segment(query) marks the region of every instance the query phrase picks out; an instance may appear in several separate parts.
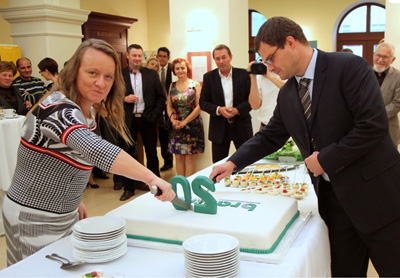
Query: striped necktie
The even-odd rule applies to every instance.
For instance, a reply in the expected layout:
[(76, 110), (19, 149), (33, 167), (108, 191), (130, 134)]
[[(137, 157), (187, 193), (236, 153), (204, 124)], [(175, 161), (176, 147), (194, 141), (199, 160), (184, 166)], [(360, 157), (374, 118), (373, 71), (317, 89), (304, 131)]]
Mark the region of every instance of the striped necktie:
[(303, 105), (304, 115), (309, 129), (311, 126), (311, 103), (310, 92), (308, 88), (309, 84), (311, 80), (306, 78), (302, 78), (299, 82), (299, 97), (301, 101), (302, 107)]

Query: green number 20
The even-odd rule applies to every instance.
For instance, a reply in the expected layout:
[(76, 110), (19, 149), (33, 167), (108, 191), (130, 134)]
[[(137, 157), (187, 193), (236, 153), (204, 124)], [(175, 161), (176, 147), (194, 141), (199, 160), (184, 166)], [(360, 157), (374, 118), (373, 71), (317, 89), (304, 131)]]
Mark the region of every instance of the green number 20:
[[(207, 177), (203, 176), (198, 176), (193, 180), (192, 185), (192, 189), (194, 194), (199, 197), (204, 201), (204, 204), (194, 204), (194, 211), (199, 213), (212, 214), (217, 214), (217, 203), (213, 196), (208, 192), (201, 187), (204, 187), (213, 192), (215, 192), (215, 187), (214, 182)], [(191, 190), (189, 182), (184, 176), (176, 176), (169, 180), (175, 193), (177, 193), (177, 184), (180, 184), (182, 187), (184, 195), (184, 199), (187, 203), (191, 203), (192, 198), (191, 195)], [(188, 210), (175, 204), (172, 205), (178, 210)]]

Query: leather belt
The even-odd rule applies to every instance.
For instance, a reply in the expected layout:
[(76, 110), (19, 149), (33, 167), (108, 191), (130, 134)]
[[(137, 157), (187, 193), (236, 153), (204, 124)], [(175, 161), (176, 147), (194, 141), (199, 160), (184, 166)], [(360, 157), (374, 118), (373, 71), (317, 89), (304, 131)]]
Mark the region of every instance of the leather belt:
[(235, 117), (230, 117), (232, 118), (227, 118), (228, 123), (230, 123), (230, 124), (235, 122)]
[(142, 113), (133, 113), (133, 116), (136, 118), (141, 118), (142, 117)]

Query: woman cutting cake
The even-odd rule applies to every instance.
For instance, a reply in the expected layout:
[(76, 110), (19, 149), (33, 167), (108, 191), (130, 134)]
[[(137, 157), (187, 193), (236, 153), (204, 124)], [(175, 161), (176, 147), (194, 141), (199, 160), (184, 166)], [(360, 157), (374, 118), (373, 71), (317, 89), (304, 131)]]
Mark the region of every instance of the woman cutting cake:
[(8, 265), (18, 262), (56, 240), (69, 235), (74, 224), (80, 219), (87, 217), (86, 209), (81, 201), (82, 193), (86, 187), (93, 164), (105, 171), (125, 176), (152, 185), (157, 185), (163, 193), (157, 198), (162, 201), (172, 200), (175, 195), (168, 183), (156, 176), (122, 150), (97, 136), (93, 131), (96, 125), (92, 105), (100, 102), (101, 111), (108, 113), (107, 124), (119, 133), (125, 141), (130, 142), (126, 130), (122, 105), (125, 90), (118, 55), (110, 45), (102, 40), (91, 39), (82, 43), (60, 74), (58, 87), (52, 92), (47, 93), (28, 115), (23, 128), (21, 142), (18, 152), (18, 159), (13, 181), (5, 198), (3, 209), (7, 248), (7, 261)]

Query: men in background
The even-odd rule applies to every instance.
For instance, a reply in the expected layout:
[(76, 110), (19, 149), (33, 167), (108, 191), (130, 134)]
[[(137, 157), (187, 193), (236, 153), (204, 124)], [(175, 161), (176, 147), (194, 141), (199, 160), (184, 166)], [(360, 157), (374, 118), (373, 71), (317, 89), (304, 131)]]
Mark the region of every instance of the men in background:
[[(262, 123), (260, 125), (260, 130), (265, 126), (266, 126), (273, 114), (273, 111), (276, 105), (276, 100), (278, 95), (279, 89), (283, 86), (285, 82), (278, 77), (273, 73), (267, 70), (266, 74), (258, 75), (250, 73), (251, 85), (249, 98), (249, 102), (253, 110), (259, 110), (258, 116), (258, 120)], [(247, 70), (251, 73), (251, 67), (256, 61), (252, 61), (249, 65)]]
[(394, 146), (388, 133), (388, 121), (379, 86), (371, 67), (366, 60), (358, 56), (340, 52), (328, 53), (312, 48), (299, 25), (286, 17), (274, 17), (269, 19), (260, 28), (255, 40), (255, 47), (264, 61), (268, 64), (268, 69), (278, 74), (282, 80), (289, 79), (280, 90), (273, 116), (266, 127), (249, 140), (232, 156), (223, 164), (215, 166), (210, 176), (218, 182), (235, 171), (240, 170), (282, 147), (291, 135), (300, 150), (310, 174), (318, 200), (319, 213), (327, 225), (330, 243), (332, 277), (347, 276), (366, 277), (370, 258), (379, 276), (400, 277), (400, 240), (398, 236), (400, 232), (400, 155)]
[(24, 101), (28, 101), (33, 105), (41, 98), (43, 94), (46, 89), (45, 83), (40, 79), (32, 76), (32, 68), (31, 61), (27, 58), (19, 58), (16, 62), (17, 69), (19, 73), (19, 77), (15, 78), (13, 82), (13, 86), (17, 88), (20, 92), (24, 100)]
[(398, 114), (400, 110), (400, 70), (397, 69), (391, 66), (395, 59), (395, 50), (394, 46), (388, 43), (380, 43), (376, 49), (374, 56), (373, 68), (379, 84), (380, 86), (389, 122), (389, 133), (396, 147), (400, 144), (400, 125), (398, 117)]
[[(164, 119), (163, 124), (158, 125), (158, 133), (161, 150), (161, 154), (164, 161), (164, 165), (160, 169), (160, 171), (165, 171), (173, 167), (173, 158), (172, 154), (168, 150), (169, 135), (168, 128), (171, 125), (168, 123), (170, 120), (167, 115), (166, 110), (166, 103), (164, 106), (163, 115)], [(168, 93), (172, 80), (172, 72), (170, 66), (168, 62), (170, 58), (170, 50), (166, 47), (160, 47), (157, 52), (157, 58), (160, 64), (159, 75), (164, 94), (167, 100)]]
[[(145, 150), (147, 162), (147, 168), (151, 170), (155, 175), (160, 176), (159, 169), (159, 163), (157, 153), (157, 123), (162, 115), (166, 100), (159, 77), (156, 71), (142, 66), (143, 60), (143, 48), (137, 44), (132, 44), (128, 47), (126, 56), (128, 60), (128, 67), (124, 68), (122, 72), (126, 85), (126, 91), (124, 101), (125, 117), (125, 121), (128, 128), (134, 141), (137, 141), (138, 132), (140, 132), (143, 142)], [(137, 181), (124, 184), (124, 192), (120, 199), (122, 201), (126, 200), (133, 196), (136, 189), (144, 189), (148, 190), (148, 186), (139, 184)], [(128, 151), (133, 156), (136, 152), (136, 148), (130, 147)]]
[(248, 72), (244, 69), (231, 67), (232, 54), (228, 46), (221, 44), (214, 48), (213, 53), (213, 58), (218, 68), (204, 74), (203, 83), (200, 99), (200, 106), (202, 110), (210, 114), (209, 131), (209, 140), (212, 141), (212, 159), (214, 163), (228, 156), (231, 142), (232, 140), (237, 150), (243, 143), (253, 136), (251, 117), (249, 113), (252, 110), (248, 101), (250, 90), (250, 80)]

